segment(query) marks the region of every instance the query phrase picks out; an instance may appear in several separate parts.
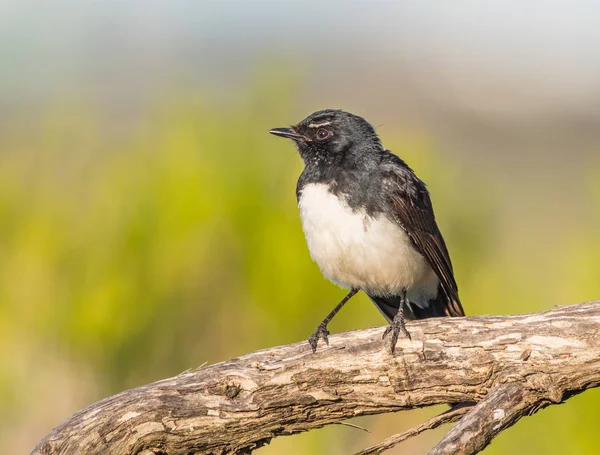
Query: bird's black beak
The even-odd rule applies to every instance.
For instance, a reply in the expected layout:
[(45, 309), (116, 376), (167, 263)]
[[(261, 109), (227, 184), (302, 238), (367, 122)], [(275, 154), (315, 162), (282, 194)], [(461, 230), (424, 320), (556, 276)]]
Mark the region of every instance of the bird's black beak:
[(268, 131), (270, 132), (268, 133), (278, 136), (291, 139), (297, 141), (303, 141), (307, 139), (303, 136), (295, 132), (293, 129), (289, 128), (275, 128)]

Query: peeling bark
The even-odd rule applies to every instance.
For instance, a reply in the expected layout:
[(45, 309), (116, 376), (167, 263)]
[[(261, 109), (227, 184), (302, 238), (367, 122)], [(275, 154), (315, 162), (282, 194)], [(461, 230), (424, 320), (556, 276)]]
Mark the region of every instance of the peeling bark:
[(171, 455), (208, 454), (245, 454), (266, 444), (274, 437), (299, 433), (361, 415), (379, 414), (444, 403), (477, 402), (430, 454), (476, 454), (497, 434), (523, 417), (549, 404), (559, 403), (573, 395), (600, 384), (600, 302), (591, 302), (534, 314), (499, 317), (441, 318), (407, 323), (413, 340), (400, 339), (394, 357), (381, 339), (384, 328), (375, 328), (332, 335), (329, 347), (320, 347), (314, 355), (306, 342), (271, 348), (217, 364), (185, 372), (175, 377), (123, 392), (98, 402), (76, 413), (46, 436), (33, 451), (32, 455), (117, 454)]

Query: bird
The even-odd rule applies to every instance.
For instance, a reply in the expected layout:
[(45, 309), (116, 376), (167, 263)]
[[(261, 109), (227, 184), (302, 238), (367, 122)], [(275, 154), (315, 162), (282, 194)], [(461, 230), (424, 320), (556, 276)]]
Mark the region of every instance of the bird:
[(362, 117), (340, 109), (328, 109), (315, 112), (291, 127), (270, 129), (268, 133), (292, 140), (305, 165), (297, 183), (296, 192), (302, 227), (311, 257), (325, 278), (349, 291), (319, 325), (308, 341), (314, 353), (320, 339), (329, 344), (328, 324), (346, 303), (362, 289), (388, 322), (383, 338), (390, 334), (390, 352), (394, 354), (399, 335), (411, 338), (405, 326), (405, 318), (411, 320), (438, 317), (460, 317), (465, 315), (460, 299), (449, 252), (437, 224), (429, 192), (425, 184), (401, 158), (384, 148), (373, 126)]

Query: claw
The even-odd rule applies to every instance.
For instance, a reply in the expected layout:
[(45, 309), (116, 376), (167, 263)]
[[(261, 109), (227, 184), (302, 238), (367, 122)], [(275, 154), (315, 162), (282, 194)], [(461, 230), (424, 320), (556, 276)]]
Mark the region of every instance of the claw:
[(409, 333), (404, 326), (398, 326), (393, 324), (388, 327), (388, 334), (391, 330), (392, 336), (390, 342), (390, 351), (392, 355), (395, 354), (395, 350), (398, 338), (401, 332), (404, 336), (404, 337), (411, 341), (411, 337)]
[(328, 346), (329, 344), (328, 335), (330, 333), (325, 325), (321, 324), (317, 328), (315, 332), (309, 337), (308, 341), (314, 353), (315, 353), (319, 339), (323, 339)]
[(404, 319), (402, 311), (399, 311), (394, 318), (392, 322), (386, 329), (383, 334), (382, 339), (383, 339), (391, 332), (392, 334), (390, 342), (390, 351), (392, 355), (394, 354), (398, 338), (401, 332), (410, 342), (411, 338), (410, 334), (407, 330), (404, 323)]
[(386, 337), (392, 330), (392, 325), (390, 324), (391, 325), (387, 326), (382, 336), (382, 340), (386, 338)]

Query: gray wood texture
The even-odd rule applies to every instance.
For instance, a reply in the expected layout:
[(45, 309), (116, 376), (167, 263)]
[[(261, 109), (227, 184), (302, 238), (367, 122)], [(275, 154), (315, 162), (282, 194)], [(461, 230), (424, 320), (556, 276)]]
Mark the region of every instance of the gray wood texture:
[[(464, 409), (416, 428), (408, 437), (446, 422), (459, 421), (429, 454), (471, 454), (479, 452), (501, 431), (545, 406), (562, 402), (572, 396), (600, 383), (600, 300), (533, 314), (506, 316), (427, 319), (406, 324), (413, 340), (399, 339), (395, 355), (391, 356), (386, 342), (381, 340), (384, 327), (334, 334), (330, 338), (330, 346), (320, 346), (315, 355), (306, 341), (267, 349), (216, 364), (185, 372), (177, 376), (123, 392), (95, 403), (73, 415), (43, 438), (33, 451), (32, 455), (119, 454), (161, 455), (248, 454), (277, 437), (307, 431), (363, 415), (379, 414), (444, 403), (473, 403)], [(388, 445), (367, 449), (361, 453), (379, 453), (396, 444), (391, 437)]]

